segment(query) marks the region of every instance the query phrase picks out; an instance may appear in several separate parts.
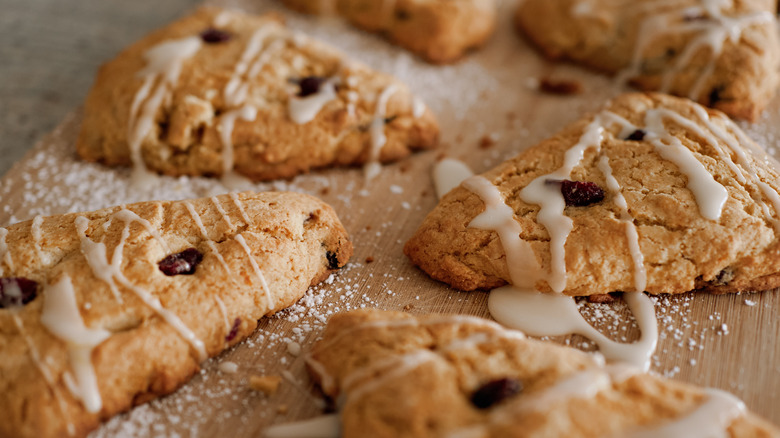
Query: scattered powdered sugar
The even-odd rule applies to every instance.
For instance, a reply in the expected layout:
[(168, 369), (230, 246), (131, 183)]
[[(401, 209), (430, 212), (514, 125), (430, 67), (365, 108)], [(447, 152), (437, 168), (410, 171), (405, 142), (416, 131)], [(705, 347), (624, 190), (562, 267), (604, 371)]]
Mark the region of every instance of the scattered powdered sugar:
[[(281, 423), (320, 414), (323, 404), (307, 374), (304, 359), (332, 315), (349, 310), (374, 307), (415, 313), (452, 312), (487, 316), (487, 293), (454, 291), (430, 280), (403, 257), (402, 246), (435, 203), (433, 188), (408, 175), (428, 174), (437, 152), (417, 155), (403, 162), (410, 168), (402, 171), (399, 165), (389, 165), (367, 186), (359, 169), (314, 172), (285, 181), (254, 184), (252, 190), (287, 190), (319, 196), (333, 206), (350, 233), (357, 252), (348, 265), (308, 291), (291, 307), (260, 321), (257, 329), (248, 339), (205, 363), (192, 380), (174, 393), (138, 407), (109, 421), (92, 437), (135, 436), (218, 436), (228, 423), (233, 436), (257, 436), (258, 424)], [(376, 36), (370, 36), (333, 19), (320, 20), (284, 11), (290, 27), (303, 30), (336, 46), (363, 63), (398, 76), (431, 107), (441, 122), (444, 154), (465, 160), (477, 173), (486, 170), (559, 130), (564, 124), (601, 105), (604, 99), (619, 93), (609, 79), (566, 64), (553, 67), (561, 77), (576, 77), (586, 84), (584, 94), (560, 99), (561, 105), (527, 105), (537, 93), (525, 86), (552, 68), (538, 56), (520, 56), (529, 47), (519, 44), (509, 20), (501, 20), (497, 34), (485, 49), (452, 66), (431, 66)], [(0, 191), (0, 226), (42, 215), (88, 210), (152, 199), (170, 200), (209, 196), (229, 191), (215, 179), (190, 177), (161, 177), (159, 185), (143, 192), (129, 186), (129, 171), (81, 162), (75, 158), (74, 145), (81, 118), (75, 112), (4, 179)], [(777, 300), (762, 294), (734, 298), (686, 295), (653, 297), (659, 326), (659, 347), (653, 358), (653, 372), (690, 381), (713, 361), (707, 354), (737, 336), (748, 336), (728, 309), (734, 302), (751, 315), (772, 311)], [(640, 335), (635, 322), (622, 299), (608, 305), (577, 301), (584, 317), (610, 338), (631, 343)], [(765, 115), (759, 124), (742, 126), (773, 154), (780, 127)], [(251, 375), (275, 375), (284, 377), (277, 394), (267, 395), (248, 389)], [(279, 11), (276, 2), (216, 1), (211, 4), (232, 4), (254, 12)], [(576, 335), (553, 340), (587, 350), (597, 349), (592, 343)], [(780, 381), (780, 367), (766, 369), (763, 381)], [(733, 366), (728, 378), (734, 388), (741, 388), (742, 377)], [(502, 2), (502, 18), (510, 15), (515, 2)], [(494, 143), (488, 148), (476, 147), (485, 135)], [(298, 399), (288, 410), (279, 403)], [(779, 113), (777, 99), (769, 112)]]

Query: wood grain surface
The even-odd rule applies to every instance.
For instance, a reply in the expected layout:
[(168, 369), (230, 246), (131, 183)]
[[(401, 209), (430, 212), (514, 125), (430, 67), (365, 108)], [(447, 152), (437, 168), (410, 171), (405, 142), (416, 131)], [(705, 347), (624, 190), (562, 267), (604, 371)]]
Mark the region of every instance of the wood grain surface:
[[(203, 371), (177, 392), (112, 419), (92, 436), (204, 436), (259, 437), (264, 427), (314, 416), (322, 413), (322, 401), (307, 375), (303, 359), (332, 313), (365, 306), (422, 313), (461, 313), (488, 317), (485, 292), (462, 293), (429, 279), (403, 256), (401, 248), (436, 202), (429, 169), (440, 155), (459, 157), (479, 173), (541, 140), (623, 90), (609, 78), (590, 73), (575, 66), (547, 63), (514, 33), (508, 20), (514, 1), (503, 3), (502, 22), (489, 46), (454, 66), (436, 67), (427, 65), (379, 38), (356, 31), (335, 20), (319, 20), (283, 11), (291, 25), (332, 43), (359, 60), (400, 77), (437, 112), (442, 126), (442, 148), (385, 167), (378, 178), (366, 185), (360, 169), (328, 170), (281, 182), (256, 185), (257, 190), (296, 190), (314, 194), (333, 205), (351, 234), (356, 250), (350, 265), (323, 285), (314, 288), (292, 309), (263, 320), (252, 338), (205, 364)], [(659, 298), (655, 306), (662, 336), (650, 371), (683, 381), (728, 390), (743, 399), (750, 409), (780, 425), (780, 295), (774, 291), (758, 294), (722, 295), (701, 294)], [(143, 193), (127, 187), (128, 171), (78, 162), (73, 149), (81, 114), (76, 108), (61, 125), (18, 161), (0, 181), (0, 226), (47, 214), (84, 210), (147, 199), (170, 199), (209, 195), (226, 191), (219, 182), (202, 178), (165, 178), (166, 185)], [(581, 308), (591, 322), (610, 333), (625, 333), (629, 341), (639, 334), (623, 304), (585, 305)], [(743, 127), (773, 154), (780, 127), (780, 99), (776, 99), (757, 124)], [(541, 94), (532, 87), (534, 80), (544, 77), (579, 81), (585, 90), (581, 95), (561, 97)], [(260, 374), (284, 376), (279, 392), (268, 397), (248, 388), (249, 376)], [(254, 13), (281, 9), (274, 2), (229, 1)], [(553, 340), (593, 349), (583, 338), (567, 337)], [(239, 365), (236, 374), (219, 371), (226, 361)], [(294, 354), (299, 343), (304, 354)]]

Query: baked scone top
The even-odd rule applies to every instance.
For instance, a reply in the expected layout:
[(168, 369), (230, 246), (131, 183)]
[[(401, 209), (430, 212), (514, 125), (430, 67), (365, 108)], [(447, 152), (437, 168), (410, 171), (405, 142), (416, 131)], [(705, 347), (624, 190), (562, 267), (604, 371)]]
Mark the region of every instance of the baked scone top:
[(353, 251), (347, 235), (331, 207), (314, 197), (294, 193), (240, 193), (183, 201), (145, 202), (90, 212), (41, 217), (0, 229), (0, 346), (4, 359), (0, 363), (0, 436), (37, 437), (82, 436), (112, 415), (176, 389), (196, 371), (203, 360), (242, 340), (254, 330), (258, 319), (294, 304), (310, 286), (345, 264)]
[(516, 21), (518, 28), (550, 58), (569, 59), (608, 73), (619, 73), (619, 77), (644, 90), (656, 90), (690, 98), (700, 103), (719, 109), (732, 116), (754, 121), (775, 94), (780, 80), (780, 41), (776, 29), (776, 2), (769, 0), (685, 0), (675, 1), (653, 0), (528, 0), (521, 3), (517, 10)]
[(82, 158), (111, 165), (133, 165), (139, 175), (145, 168), (168, 175), (244, 176), (255, 181), (290, 177), (317, 167), (384, 162), (397, 159), (416, 149), (434, 146), (439, 129), (430, 111), (398, 80), (351, 61), (336, 50), (303, 35), (288, 31), (276, 15), (255, 16), (214, 8), (203, 8), (153, 33), (124, 50), (117, 58), (101, 67), (85, 107), (85, 117), (76, 148)]
[[(741, 401), (721, 391), (707, 390), (645, 374), (624, 366), (605, 366), (597, 357), (569, 348), (525, 338), (521, 333), (506, 329), (488, 320), (460, 315), (430, 315), (415, 317), (406, 313), (361, 310), (335, 315), (331, 318), (321, 341), (315, 344), (308, 362), (311, 373), (326, 394), (338, 400), (343, 438), (360, 437), (370, 430), (375, 437), (583, 437), (708, 436), (761, 437), (778, 436), (780, 431), (746, 411)], [(713, 435), (694, 435), (704, 430)]]
[[(659, 94), (628, 94), (617, 98), (598, 113), (571, 124), (551, 138), (478, 177), (471, 178), (445, 196), (405, 247), (405, 253), (430, 276), (464, 290), (489, 289), (511, 283), (519, 287), (577, 295), (591, 295), (619, 291), (646, 291), (652, 293), (679, 293), (701, 288), (718, 292), (770, 289), (780, 284), (779, 232), (780, 204), (778, 173), (773, 161), (721, 112), (706, 109), (687, 100)], [(595, 183), (603, 192), (603, 200), (582, 207), (565, 201), (566, 181)]]
[(388, 39), (433, 63), (441, 64), (454, 62), (463, 57), (468, 51), (484, 44), (494, 32), (497, 16), (496, 0), (282, 0), (286, 5), (297, 10), (309, 13), (326, 14), (338, 13), (357, 26), (370, 31), (383, 33)]

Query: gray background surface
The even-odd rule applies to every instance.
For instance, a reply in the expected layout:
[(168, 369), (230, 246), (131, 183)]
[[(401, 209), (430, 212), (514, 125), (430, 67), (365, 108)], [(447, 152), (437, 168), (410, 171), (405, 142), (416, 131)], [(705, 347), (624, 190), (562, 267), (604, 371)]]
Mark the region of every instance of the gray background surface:
[(92, 83), (94, 75), (100, 64), (116, 55), (122, 48), (138, 39), (151, 30), (161, 26), (196, 6), (200, 0), (0, 0), (0, 101), (0, 175), (4, 174), (43, 136), (54, 128), (64, 116), (83, 101)]

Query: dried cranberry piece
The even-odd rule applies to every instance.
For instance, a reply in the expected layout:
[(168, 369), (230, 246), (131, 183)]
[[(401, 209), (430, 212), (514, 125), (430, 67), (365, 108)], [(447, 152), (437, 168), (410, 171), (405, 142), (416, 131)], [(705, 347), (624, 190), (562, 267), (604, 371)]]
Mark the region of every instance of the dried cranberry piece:
[(0, 277), (0, 308), (19, 307), (25, 305), (34, 299), (37, 295), (38, 282), (22, 277)]
[(239, 328), (241, 323), (241, 319), (240, 318), (236, 318), (230, 331), (226, 336), (225, 338), (226, 342), (230, 342), (231, 341), (237, 336)]
[(306, 97), (318, 93), (321, 87), (326, 80), (326, 78), (318, 76), (309, 76), (299, 80), (298, 83), (300, 90), (297, 96), (300, 97)]
[(641, 141), (645, 138), (646, 134), (645, 130), (638, 129), (634, 131), (627, 137), (626, 136), (626, 140), (637, 141)]
[(328, 263), (328, 268), (332, 270), (339, 269), (340, 267), (339, 259), (337, 254), (333, 252), (329, 251), (326, 252), (326, 256)]
[[(604, 199), (605, 195), (603, 190), (596, 184), (592, 182), (579, 181), (561, 180), (561, 192), (567, 206), (585, 206), (599, 202)], [(549, 181), (550, 183), (559, 181)]]
[(216, 44), (228, 41), (232, 38), (232, 34), (225, 31), (213, 28), (209, 28), (200, 33), (201, 39), (205, 42), (209, 44)]
[(185, 275), (190, 275), (194, 273), (198, 264), (202, 261), (203, 256), (196, 248), (190, 248), (178, 253), (169, 255), (158, 263), (159, 268), (166, 276)]
[(508, 398), (517, 394), (522, 391), (523, 387), (522, 383), (518, 380), (514, 378), (503, 378), (491, 381), (478, 388), (471, 396), (471, 401), (473, 405), (480, 409), (488, 408)]

